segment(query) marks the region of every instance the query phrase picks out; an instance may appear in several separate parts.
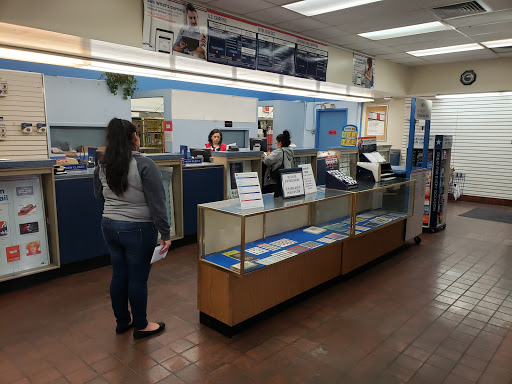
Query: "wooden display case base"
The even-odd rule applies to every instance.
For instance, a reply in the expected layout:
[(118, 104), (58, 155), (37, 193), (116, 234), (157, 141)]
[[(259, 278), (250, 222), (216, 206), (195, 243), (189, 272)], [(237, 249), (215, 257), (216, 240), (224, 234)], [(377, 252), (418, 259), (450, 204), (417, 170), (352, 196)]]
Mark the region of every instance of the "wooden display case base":
[[(341, 254), (342, 242), (338, 242), (313, 250), (242, 276), (215, 266), (205, 261), (199, 261), (198, 296), (198, 308), (201, 313), (201, 321), (212, 324), (218, 322), (227, 327), (235, 330), (237, 325), (307, 291), (339, 276), (341, 269)], [(229, 334), (234, 330), (223, 332)], [(222, 328), (213, 326), (214, 329)]]
[(405, 221), (401, 221), (368, 233), (351, 239), (345, 240), (343, 247), (342, 266), (342, 275), (346, 274), (402, 246), (404, 241)]

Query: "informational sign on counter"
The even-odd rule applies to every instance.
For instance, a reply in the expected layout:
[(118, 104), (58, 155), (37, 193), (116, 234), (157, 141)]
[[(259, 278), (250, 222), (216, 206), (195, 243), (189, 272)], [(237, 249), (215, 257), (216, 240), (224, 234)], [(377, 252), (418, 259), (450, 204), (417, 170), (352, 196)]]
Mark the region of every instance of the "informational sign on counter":
[(302, 196), (306, 195), (305, 194), (303, 176), (302, 170), (292, 169), (286, 169), (281, 171), (281, 179), (283, 195), (283, 199)]
[(0, 178), (0, 276), (44, 266), (49, 264), (49, 256), (43, 202), (40, 177), (28, 177), (26, 178), (12, 179)]
[(326, 82), (328, 58), (327, 45), (284, 32), (220, 13), (191, 3), (185, 3), (178, 0), (144, 0), (143, 48), (158, 52), (184, 56), (232, 66), (312, 79)]
[(242, 211), (245, 209), (259, 208), (263, 208), (264, 206), (261, 189), (257, 172), (247, 172), (245, 173), (235, 173), (235, 178)]
[(357, 143), (358, 130), (357, 126), (353, 125), (347, 125), (342, 128), (342, 133), (341, 146), (346, 147), (356, 147)]
[(311, 164), (300, 164), (299, 167), (302, 168), (303, 179), (304, 183), (304, 191), (306, 195), (310, 194), (315, 193), (317, 192), (317, 188)]

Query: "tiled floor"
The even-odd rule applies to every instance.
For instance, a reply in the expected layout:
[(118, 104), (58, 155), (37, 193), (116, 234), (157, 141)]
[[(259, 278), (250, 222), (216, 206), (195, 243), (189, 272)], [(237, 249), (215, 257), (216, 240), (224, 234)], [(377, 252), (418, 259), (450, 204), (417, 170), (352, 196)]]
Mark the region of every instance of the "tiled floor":
[(130, 333), (116, 337), (108, 292), (110, 267), (65, 277), (0, 296), (0, 383), (276, 383), (509, 383), (512, 379), (512, 265), (512, 225), (459, 217), (461, 213), (479, 205), (457, 201), (449, 205), (448, 229), (436, 234), (423, 234), (421, 246), (412, 245), (398, 255), (351, 279), (336, 285), (279, 314), (257, 324), (238, 336), (228, 339), (199, 324), (196, 306), (196, 245), (180, 248), (154, 267), (150, 277), (150, 319), (168, 323), (165, 333), (153, 339), (134, 342)]

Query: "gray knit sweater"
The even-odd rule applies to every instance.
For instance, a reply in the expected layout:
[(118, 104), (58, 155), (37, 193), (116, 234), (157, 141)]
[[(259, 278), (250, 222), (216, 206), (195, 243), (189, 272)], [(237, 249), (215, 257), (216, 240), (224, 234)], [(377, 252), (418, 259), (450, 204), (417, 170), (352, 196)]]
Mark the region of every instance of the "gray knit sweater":
[(96, 167), (94, 174), (94, 189), (95, 197), (104, 202), (103, 218), (104, 217), (114, 220), (134, 222), (154, 222), (156, 227), (160, 233), (162, 240), (170, 240), (170, 229), (166, 207), (166, 199), (161, 174), (155, 163), (150, 159), (140, 154), (139, 152), (133, 151), (133, 156), (129, 164), (128, 177), (128, 187), (122, 196), (117, 196), (108, 186), (104, 170), (104, 166), (100, 165)]

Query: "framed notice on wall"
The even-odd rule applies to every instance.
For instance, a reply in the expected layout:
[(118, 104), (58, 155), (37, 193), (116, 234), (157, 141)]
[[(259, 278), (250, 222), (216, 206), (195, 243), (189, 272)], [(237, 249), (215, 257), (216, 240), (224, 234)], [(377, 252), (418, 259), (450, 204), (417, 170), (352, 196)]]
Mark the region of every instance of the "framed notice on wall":
[(386, 141), (387, 129), (388, 106), (382, 106), (366, 107), (365, 136), (375, 136), (377, 139), (377, 141)]

